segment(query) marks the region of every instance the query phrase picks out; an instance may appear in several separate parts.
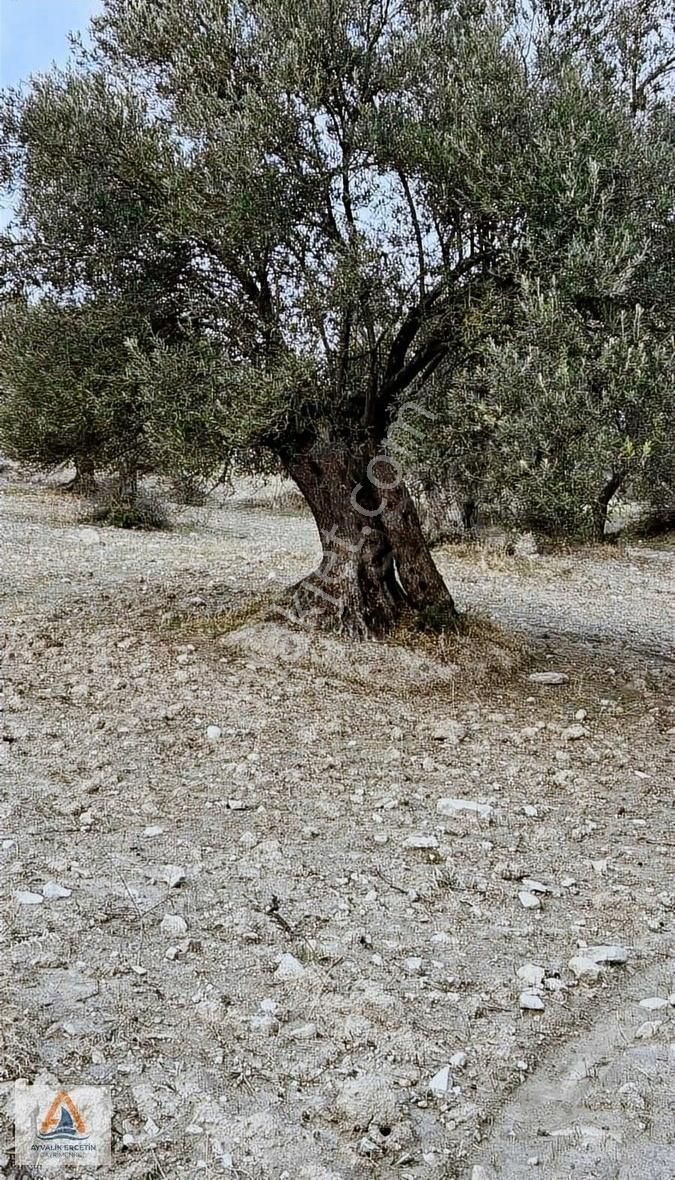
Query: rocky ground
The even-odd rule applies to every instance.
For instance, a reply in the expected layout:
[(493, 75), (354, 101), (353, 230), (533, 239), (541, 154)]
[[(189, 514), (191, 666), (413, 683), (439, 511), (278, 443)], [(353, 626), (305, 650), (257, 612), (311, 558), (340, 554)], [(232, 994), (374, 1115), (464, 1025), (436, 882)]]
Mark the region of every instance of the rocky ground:
[[(292, 642), (281, 624), (228, 615), (312, 568), (317, 550), (311, 521), (243, 493), (219, 506), (182, 512), (172, 533), (141, 535), (79, 525), (73, 499), (10, 477), (0, 488), (0, 650), (2, 661), (0, 768), (0, 1003), (3, 1077), (112, 1087), (115, 1180), (361, 1180), (539, 1180), (666, 1180), (675, 1170), (667, 1091), (673, 1051), (672, 832), (672, 552), (666, 546), (519, 558), (486, 549), (440, 550), (437, 559), (460, 604), (500, 624), (504, 641), (482, 626), (440, 661), (430, 649)], [(11, 1120), (4, 1116), (0, 1154), (4, 1175), (12, 1175)], [(562, 684), (535, 682), (541, 672), (561, 674)]]

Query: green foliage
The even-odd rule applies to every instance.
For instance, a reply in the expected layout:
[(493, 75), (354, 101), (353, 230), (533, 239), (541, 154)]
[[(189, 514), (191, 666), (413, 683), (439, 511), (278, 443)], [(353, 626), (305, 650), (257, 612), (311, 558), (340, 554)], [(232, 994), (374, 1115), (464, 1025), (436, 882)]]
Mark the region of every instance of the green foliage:
[(93, 25), (94, 49), (3, 100), (0, 175), (19, 192), (18, 215), (0, 250), (4, 287), (15, 300), (2, 326), (3, 438), (19, 454), (22, 416), (33, 415), (23, 455), (45, 464), (73, 454), (83, 438), (108, 468), (131, 459), (140, 468), (201, 478), (234, 463), (268, 471), (309, 447), (375, 451), (402, 401), (427, 398), (438, 418), (419, 450), (428, 471), (446, 470), (460, 492), (547, 527), (597, 528), (597, 499), (614, 474), (665, 496), (670, 458), (664, 429), (673, 382), (666, 327), (672, 320), (675, 253), (675, 119), (670, 88), (675, 57), (668, 1), (488, 0), (458, 4), (453, 0), (306, 0), (106, 0)]

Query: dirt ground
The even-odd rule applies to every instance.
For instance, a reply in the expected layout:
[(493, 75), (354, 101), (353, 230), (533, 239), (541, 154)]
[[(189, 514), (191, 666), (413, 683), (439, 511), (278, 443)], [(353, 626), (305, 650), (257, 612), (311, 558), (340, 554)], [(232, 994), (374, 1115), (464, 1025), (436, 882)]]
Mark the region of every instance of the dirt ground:
[[(479, 612), (502, 627), (506, 642), (464, 641), (442, 663), (428, 651), (381, 644), (293, 643), (280, 623), (231, 618), (254, 595), (269, 594), (312, 568), (318, 548), (310, 519), (242, 491), (222, 505), (182, 511), (173, 532), (144, 535), (78, 525), (76, 500), (10, 476), (0, 486), (0, 726), (0, 1007), (4, 1090), (17, 1078), (112, 1087), (114, 1180), (361, 1180), (636, 1180), (668, 1180), (675, 1172), (668, 1088), (674, 1075), (672, 764), (674, 750), (672, 549), (639, 547), (519, 559), (486, 549), (439, 550), (437, 560), (462, 609)], [(0, 1172), (12, 1176), (11, 1119), (1, 1121)], [(557, 671), (569, 678), (561, 685), (536, 685), (527, 678), (536, 671)], [(613, 962), (569, 967), (609, 943)], [(441, 799), (481, 804), (473, 811)]]

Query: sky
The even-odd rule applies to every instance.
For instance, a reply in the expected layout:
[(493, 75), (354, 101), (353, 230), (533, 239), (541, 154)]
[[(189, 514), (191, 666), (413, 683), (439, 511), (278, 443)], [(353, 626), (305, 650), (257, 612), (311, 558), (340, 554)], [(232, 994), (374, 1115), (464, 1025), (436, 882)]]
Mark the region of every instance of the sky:
[(69, 54), (68, 32), (86, 29), (89, 18), (102, 8), (99, 0), (0, 0), (0, 87), (15, 85), (33, 73), (48, 69), (55, 62), (63, 66)]

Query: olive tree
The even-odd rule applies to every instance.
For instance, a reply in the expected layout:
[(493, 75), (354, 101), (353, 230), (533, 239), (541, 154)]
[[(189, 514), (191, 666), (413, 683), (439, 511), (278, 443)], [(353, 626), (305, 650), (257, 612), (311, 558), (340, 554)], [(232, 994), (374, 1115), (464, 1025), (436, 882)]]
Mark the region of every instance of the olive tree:
[(579, 46), (568, 21), (561, 33), (551, 5), (429, 0), (239, 0), (107, 0), (92, 26), (95, 47), (66, 74), (40, 80), (9, 104), (6, 168), (22, 185), (21, 249), (45, 281), (124, 290), (130, 280), (144, 287), (149, 270), (167, 305), (155, 326), (160, 346), (136, 363), (164, 451), (233, 454), (256, 466), (277, 463), (296, 481), (316, 520), (323, 548), (321, 567), (294, 589), (295, 615), (358, 637), (388, 631), (407, 609), (452, 625), (456, 608), (425, 543), (396, 444), (401, 417), (424, 408), (435, 373), (464, 347), (466, 323), (494, 298), (512, 299), (523, 273), (536, 276), (552, 265), (565, 270), (577, 304), (592, 308), (626, 294), (649, 251), (653, 219), (636, 208), (629, 181), (648, 131), (633, 114), (622, 77), (602, 64), (619, 51), (591, 38)]

